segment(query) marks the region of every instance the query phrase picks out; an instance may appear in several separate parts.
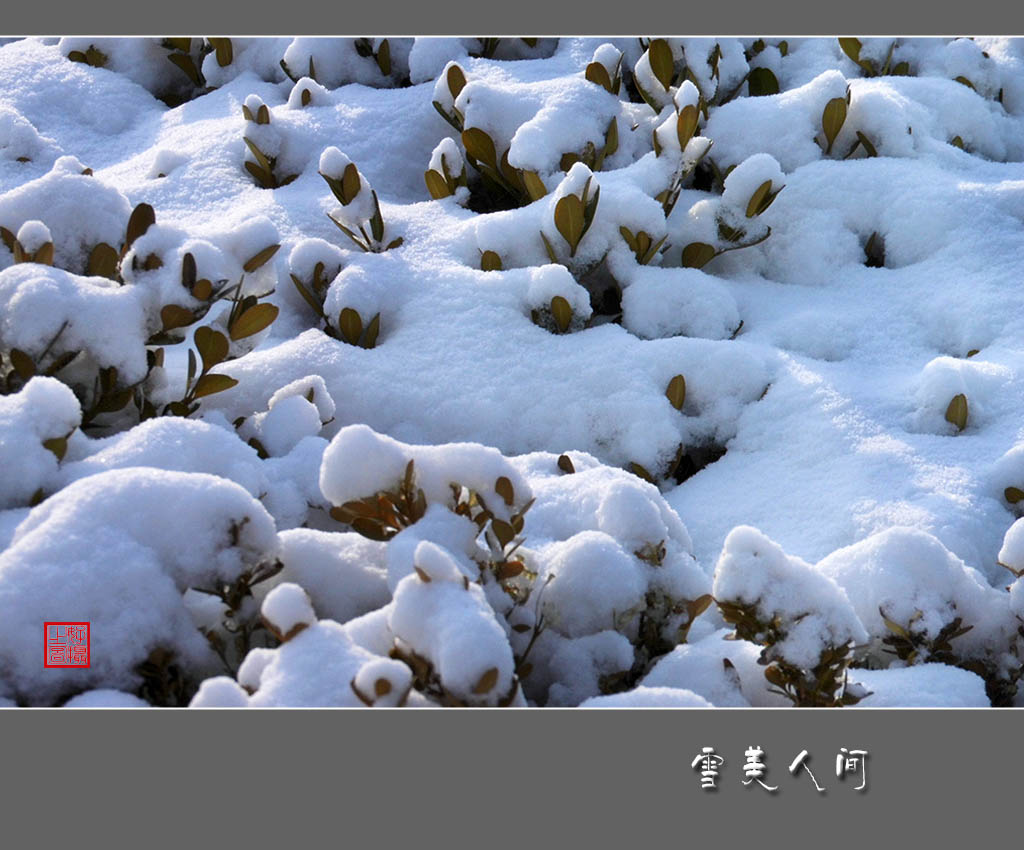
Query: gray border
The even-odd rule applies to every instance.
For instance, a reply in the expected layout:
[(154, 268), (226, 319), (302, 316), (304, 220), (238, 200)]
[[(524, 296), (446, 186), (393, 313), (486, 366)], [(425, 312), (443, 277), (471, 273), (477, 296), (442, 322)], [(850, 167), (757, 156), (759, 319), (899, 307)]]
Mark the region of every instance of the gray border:
[(515, 2), (485, 2), (481, 0), (431, 0), (427, 2), (350, 2), (331, 4), (318, 0), (250, 0), (244, 3), (217, 3), (210, 0), (177, 0), (173, 3), (139, 3), (134, 0), (104, 0), (103, 5), (75, 0), (49, 0), (35, 4), (8, 0), (0, 17), (0, 26), (6, 34), (79, 35), (206, 34), (259, 35), (302, 34), (475, 35), (486, 34), (531, 35), (577, 34), (582, 35), (640, 34), (651, 32), (703, 35), (745, 34), (806, 36), (843, 33), (865, 35), (978, 35), (1024, 31), (1022, 9), (1002, 0), (974, 0), (967, 6), (950, 2), (900, 2), (896, 0), (859, 0), (854, 4), (825, 4), (808, 0), (769, 3), (762, 0), (731, 0), (726, 4), (707, 2), (678, 4), (655, 0), (592, 0), (578, 3), (519, 0)]
[[(574, 846), (640, 845), (651, 838), (680, 847), (699, 840), (716, 845), (797, 843), (838, 848), (902, 842), (911, 831), (916, 845), (955, 846), (1015, 817), (1023, 752), (1020, 711), (884, 710), (384, 711), (77, 711), (12, 709), (0, 713), (4, 760), (3, 833), (13, 846), (56, 846), (58, 841), (98, 837), (116, 845), (240, 843), (256, 837), (266, 846), (307, 845), (313, 837), (391, 847), (402, 841), (542, 847), (568, 837)], [(957, 7), (864, 0), (828, 23), (819, 4), (784, 7), (748, 0), (721, 6), (692, 4), (668, 13), (648, 2), (586, 7), (549, 4), (424, 3), (385, 17), (377, 4), (347, 4), (328, 11), (322, 0), (221, 6), (190, 0), (143, 7), (120, 0), (117, 4), (7, 3), (0, 24), (10, 34), (128, 34), (203, 30), (237, 34), (333, 31), (402, 34), (524, 33), (540, 22), (542, 31), (590, 34), (673, 29), (695, 34), (746, 33), (975, 34), (1023, 30), (995, 0)], [(862, 794), (835, 778), (833, 757), (842, 746), (869, 750), (868, 787)], [(703, 792), (690, 762), (702, 746), (714, 746), (726, 759), (716, 793)], [(780, 789), (773, 795), (742, 783), (743, 750), (756, 743), (766, 751), (767, 780)], [(820, 797), (803, 774), (792, 777), (785, 767), (802, 748), (826, 794)]]

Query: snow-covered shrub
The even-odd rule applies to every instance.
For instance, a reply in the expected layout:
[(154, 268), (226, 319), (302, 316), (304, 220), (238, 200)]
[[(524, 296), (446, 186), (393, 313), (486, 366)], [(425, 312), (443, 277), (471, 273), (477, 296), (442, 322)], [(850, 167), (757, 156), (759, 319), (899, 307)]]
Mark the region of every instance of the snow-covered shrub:
[(284, 174), (278, 166), (278, 160), (282, 157), (283, 138), (279, 130), (271, 124), (271, 117), (269, 108), (257, 94), (247, 96), (242, 108), (243, 115), (247, 122), (243, 140), (247, 148), (243, 166), (261, 187), (267, 189), (275, 189), (289, 184), (299, 176), (295, 173)]
[[(490, 449), (469, 444), (430, 447), (406, 445), (357, 425), (339, 431), (325, 454), (321, 476), (323, 493), (336, 505), (330, 514), (369, 539), (386, 542), (388, 585), (394, 594), (386, 618), (391, 654), (411, 666), (415, 690), (442, 704), (508, 704), (526, 697), (555, 704), (576, 704), (589, 696), (630, 688), (653, 660), (684, 640), (694, 620), (711, 603), (708, 580), (695, 563), (686, 530), (653, 488), (628, 473), (596, 465), (588, 456), (578, 456), (579, 471), (568, 457), (556, 464), (554, 456), (532, 456), (524, 469)], [(536, 535), (526, 526), (535, 504), (529, 480), (541, 485)], [(303, 570), (285, 542), (283, 559), (290, 574), (301, 582)], [(353, 569), (335, 557), (323, 570)], [(303, 546), (320, 543), (310, 532), (302, 532)], [(319, 572), (313, 584), (321, 588), (330, 572)], [(590, 673), (574, 670), (581, 662)]]
[[(228, 661), (259, 638), (257, 612), (250, 587), (276, 570), (277, 540), (272, 518), (256, 500), (238, 485), (210, 475), (134, 468), (102, 472), (71, 484), (32, 510), (16, 531), (10, 546), (0, 554), (0, 611), (6, 626), (0, 633), (0, 694), (31, 704), (47, 705), (85, 689), (110, 688), (128, 691), (160, 704), (183, 704), (199, 680), (217, 670), (217, 652)], [(43, 668), (38, 659), (38, 626), (44, 621), (86, 620), (91, 624), (92, 657), (89, 668)], [(196, 627), (185, 592), (200, 591), (218, 603), (218, 615), (202, 634)]]
[(81, 412), (78, 401), (67, 387), (54, 378), (37, 376), (29, 379), (19, 392), (9, 395), (0, 395), (0, 469), (4, 470), (0, 482), (0, 511), (41, 501), (46, 493), (55, 489), (58, 467), (67, 452), (68, 440), (81, 423)]
[(281, 67), (294, 82), (305, 75), (329, 89), (352, 83), (378, 87), (389, 87), (407, 85), (409, 80), (409, 54), (412, 47), (412, 38), (342, 38), (300, 37), (293, 40), (288, 46), (281, 60)]
[[(990, 586), (977, 570), (967, 566), (935, 537), (917, 529), (893, 528), (834, 552), (816, 566), (817, 571), (842, 587), (871, 641), (863, 650), (872, 666), (940, 662), (965, 668), (985, 679), (991, 698), (1002, 703), (1014, 694), (1020, 663), (1014, 655), (1018, 624), (1011, 613), (1011, 595)], [(1005, 544), (1000, 556), (1013, 557), (1013, 547)], [(1006, 539), (1013, 544), (1009, 531)]]
[(351, 160), (335, 146), (323, 150), (319, 163), (319, 174), (325, 180), (341, 206), (327, 215), (344, 234), (364, 252), (379, 252), (396, 248), (403, 244), (403, 237), (398, 236), (385, 243), (385, 226), (376, 192)]
[(758, 662), (765, 665), (764, 678), (797, 706), (834, 706), (856, 704), (864, 694), (856, 688), (848, 687), (847, 674), (854, 646), (865, 643), (869, 638), (841, 586), (800, 559), (786, 555), (780, 546), (752, 527), (738, 527), (729, 534), (716, 568), (713, 594), (724, 619), (735, 627), (735, 637), (763, 646)]
[(116, 38), (65, 37), (59, 40), (58, 49), (68, 60), (123, 74), (169, 104), (176, 105), (194, 96), (206, 86), (200, 70), (206, 45), (203, 38)]

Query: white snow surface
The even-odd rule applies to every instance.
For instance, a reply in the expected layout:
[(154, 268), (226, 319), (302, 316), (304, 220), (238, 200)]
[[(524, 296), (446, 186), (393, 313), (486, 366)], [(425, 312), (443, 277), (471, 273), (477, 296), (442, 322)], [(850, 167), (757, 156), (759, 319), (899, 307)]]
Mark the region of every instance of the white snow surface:
[[(1024, 429), (1024, 296), (1018, 272), (1024, 237), (1024, 40), (898, 38), (892, 55), (911, 75), (866, 77), (831, 38), (770, 39), (755, 57), (749, 39), (668, 39), (678, 70), (685, 62), (694, 79), (662, 86), (637, 38), (502, 39), (488, 58), (479, 38), (234, 38), (229, 63), (197, 37), (183, 51), (160, 38), (0, 39), (0, 619), (0, 699), (24, 705), (137, 705), (155, 694), (141, 668), (154, 651), (169, 652), (194, 705), (788, 705), (764, 681), (760, 645), (733, 639), (714, 602), (691, 624), (687, 607), (709, 593), (792, 625), (775, 654), (806, 668), (825, 647), (854, 646), (850, 679), (874, 692), (861, 705), (987, 705), (985, 689), (1020, 672), (1024, 599)], [(544, 197), (486, 200), (461, 136), (433, 106), (488, 134), (508, 168), (536, 172)], [(350, 502), (369, 510), (402, 483), (410, 462), (427, 510), (418, 521), (371, 540), (330, 514)], [(228, 354), (209, 370), (238, 382), (201, 398), (189, 418), (157, 415), (182, 396), (200, 326), (228, 337)], [(92, 666), (51, 671), (40, 664), (38, 628), (50, 619), (93, 623)], [(248, 336), (230, 333), (230, 299), (209, 304), (182, 274), (189, 253), (201, 278), (277, 308), (274, 323)], [(554, 212), (588, 182), (599, 202), (573, 253)], [(362, 252), (326, 215), (370, 234), (373, 190), (380, 204), (385, 250)], [(453, 177), (465, 166), (470, 188), (434, 202), (423, 177), (443, 159)], [(380, 323), (374, 347), (345, 343), (338, 327), (346, 307)], [(359, 170), (357, 199), (341, 207), (320, 173), (340, 180), (350, 162)], [(273, 160), (280, 187), (262, 188), (242, 165), (259, 161), (242, 136)], [(829, 101), (848, 98), (847, 116), (828, 153), (821, 116)], [(616, 97), (583, 76), (591, 60), (616, 70), (626, 81)], [(688, 147), (679, 150), (677, 112), (708, 100)], [(232, 612), (219, 594), (255, 569), (262, 577)], [(781, 93), (750, 97), (745, 74), (769, 67)], [(664, 244), (644, 266), (627, 245), (622, 228)], [(684, 247), (701, 241), (719, 253), (699, 269), (680, 267)], [(271, 621), (306, 627), (281, 646), (259, 624), (260, 606)], [(145, 202), (157, 221), (127, 246), (129, 216)], [(749, 197), (766, 181), (780, 194), (762, 214), (747, 216)], [(100, 242), (117, 255), (116, 281), (89, 267)], [(667, 216), (660, 195), (704, 153)], [(567, 333), (557, 333), (550, 303), (560, 295), (573, 309)], [(918, 643), (911, 659), (886, 652), (903, 629)], [(197, 88), (167, 55), (189, 56), (205, 82)], [(53, 265), (14, 261), (53, 242)], [(126, 407), (96, 410), (111, 379)], [(237, 626), (256, 629), (248, 646), (225, 652)], [(891, 40), (866, 40), (863, 55), (883, 61)], [(681, 408), (665, 394), (675, 375), (686, 378)], [(455, 514), (456, 498), (473, 492), (475, 518)], [(270, 124), (245, 120), (241, 106), (268, 108)], [(885, 248), (881, 267), (865, 262), (870, 237)], [(959, 617), (949, 652), (931, 644)], [(455, 62), (468, 81), (455, 97), (448, 86)], [(634, 77), (658, 105), (630, 101)], [(502, 271), (480, 270), (484, 250), (499, 254)], [(515, 534), (501, 579), (504, 524)], [(612, 125), (619, 145), (597, 163)], [(963, 395), (967, 420), (951, 414)]]

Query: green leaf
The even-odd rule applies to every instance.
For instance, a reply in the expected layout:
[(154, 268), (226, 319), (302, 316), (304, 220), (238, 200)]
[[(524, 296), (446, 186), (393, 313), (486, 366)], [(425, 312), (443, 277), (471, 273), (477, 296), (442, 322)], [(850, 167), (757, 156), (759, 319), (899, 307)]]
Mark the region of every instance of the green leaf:
[(570, 248), (570, 257), (574, 256), (579, 243), (584, 233), (584, 207), (579, 197), (570, 194), (563, 197), (556, 204), (554, 215), (554, 221), (557, 229)]
[(493, 271), (499, 271), (504, 270), (500, 256), (495, 252), (491, 250), (487, 250), (482, 253), (481, 260), (481, 270), (486, 272)]
[(561, 333), (565, 333), (568, 329), (573, 315), (573, 311), (568, 301), (563, 296), (557, 295), (552, 298), (550, 304), (550, 308), (558, 328)]
[(473, 689), (473, 694), (478, 695), (483, 695), (489, 693), (496, 686), (499, 676), (499, 669), (495, 667), (487, 670), (480, 678)]
[(452, 195), (447, 182), (442, 174), (432, 169), (426, 171), (424, 176), (426, 185), (433, 199), (438, 200)]
[(476, 127), (470, 127), (462, 132), (462, 141), (468, 155), (478, 162), (482, 162), (496, 172), (498, 171), (498, 161), (494, 142), (486, 132)]
[(87, 274), (91, 276), (99, 276), (111, 279), (116, 279), (117, 275), (119, 259), (117, 251), (109, 244), (101, 242), (96, 245), (90, 254), (87, 266)]
[(163, 307), (160, 312), (162, 324), (162, 329), (165, 331), (190, 325), (195, 321), (195, 317), (192, 311), (178, 305), (171, 304)]
[(553, 247), (545, 234), (541, 230), (540, 235), (542, 240), (548, 257), (552, 264), (557, 264), (558, 260)]
[(683, 375), (676, 375), (671, 379), (666, 390), (666, 395), (673, 407), (677, 410), (681, 410), (684, 404), (686, 395), (686, 383)]
[(353, 345), (357, 345), (362, 332), (362, 321), (358, 312), (352, 308), (347, 307), (342, 309), (339, 315), (339, 319), (338, 326), (344, 340)]
[(269, 173), (271, 172), (271, 165), (269, 160), (263, 152), (247, 137), (243, 137), (243, 141), (256, 159), (261, 169)]
[(861, 65), (860, 52), (862, 48), (862, 44), (859, 39), (850, 37), (838, 38), (839, 44), (844, 53), (856, 64)]
[(375, 56), (376, 61), (381, 73), (385, 76), (389, 76), (391, 72), (390, 48), (388, 39), (384, 38), (382, 41)]
[(777, 79), (773, 72), (769, 69), (764, 67), (760, 67), (751, 70), (747, 80), (749, 94), (754, 97), (778, 94), (781, 90)]
[(220, 374), (205, 374), (199, 378), (193, 391), (193, 397), (198, 398), (221, 392), (230, 389), (238, 384), (237, 380), (226, 375)]
[(614, 94), (612, 86), (612, 82), (607, 70), (601, 63), (595, 62), (591, 62), (587, 67), (585, 71), (585, 78), (591, 82), (601, 86), (610, 93)]
[(60, 463), (63, 459), (67, 450), (67, 437), (59, 437), (46, 440), (42, 442), (43, 447), (52, 452)]
[(348, 205), (359, 193), (361, 186), (361, 179), (357, 168), (354, 163), (349, 163), (344, 170), (340, 185), (341, 187), (341, 194), (339, 199), (343, 205)]
[(763, 206), (772, 186), (772, 180), (764, 182), (755, 190), (748, 203), (745, 213), (748, 219), (760, 214), (767, 205)]
[(1013, 486), (1005, 488), (1004, 492), (1004, 496), (1007, 502), (1012, 504), (1016, 504), (1024, 500), (1024, 490)]
[(632, 462), (629, 465), (629, 471), (651, 484), (655, 484), (653, 477), (651, 475), (646, 468), (639, 464)]
[(9, 354), (9, 358), (13, 367), (19, 376), (24, 381), (30, 380), (36, 373), (36, 369), (35, 364), (32, 358), (22, 350), (15, 348), (11, 348)]
[(296, 289), (317, 316), (321, 318), (325, 318), (322, 306), (297, 277), (296, 275), (292, 274), (290, 276)]
[(510, 524), (498, 519), (491, 520), (491, 527), (495, 534), (500, 545), (504, 548), (514, 539), (515, 535), (514, 530)]
[(514, 502), (514, 489), (510, 480), (505, 476), (500, 476), (495, 483), (495, 491), (503, 500), (507, 506), (511, 507)]
[(196, 86), (202, 86), (204, 81), (191, 56), (176, 52), (168, 54), (167, 58), (187, 75), (190, 81)]
[(456, 99), (466, 84), (466, 78), (464, 73), (460, 66), (456, 64), (452, 64), (449, 68), (446, 77), (447, 85), (453, 99)]
[(717, 255), (717, 253), (714, 247), (706, 243), (696, 242), (683, 247), (681, 260), (683, 267), (694, 268), (701, 268)]
[(692, 105), (688, 105), (680, 111), (677, 120), (677, 135), (681, 150), (685, 150), (686, 146), (696, 133), (699, 115), (697, 108)]
[(208, 38), (209, 43), (215, 50), (215, 57), (217, 62), (220, 67), (225, 67), (231, 64), (233, 60), (233, 48), (231, 38), (218, 37), (220, 38)]
[(252, 273), (265, 264), (276, 254), (280, 247), (280, 244), (274, 244), (263, 249), (244, 263), (243, 268), (246, 273)]
[(366, 349), (374, 349), (379, 334), (380, 322), (380, 314), (376, 313), (367, 326), (362, 344), (362, 347)]
[(968, 417), (968, 403), (965, 395), (961, 393), (953, 397), (948, 406), (945, 415), (945, 419), (956, 426), (959, 431), (963, 431), (966, 426)]
[(279, 311), (277, 306), (267, 303), (262, 303), (251, 307), (241, 313), (229, 328), (229, 333), (232, 340), (239, 340), (253, 335), (265, 329), (277, 318)]
[(671, 48), (665, 39), (653, 39), (648, 47), (648, 57), (651, 69), (666, 93), (671, 86), (674, 76), (674, 65)]
[(229, 344), (227, 338), (221, 333), (207, 326), (201, 326), (194, 332), (194, 341), (203, 363), (203, 372), (207, 372), (215, 366), (224, 361), (229, 351)]
[(825, 106), (822, 117), (822, 127), (827, 143), (826, 154), (830, 153), (835, 140), (844, 124), (847, 114), (847, 103), (845, 98), (832, 98)]
[(521, 171), (523, 183), (531, 200), (535, 201), (543, 197), (547, 194), (547, 189), (537, 173), (534, 171)]
[(153, 207), (145, 202), (136, 206), (131, 214), (126, 230), (126, 237), (123, 249), (123, 253), (127, 252), (137, 238), (145, 234), (155, 222), (155, 213)]
[(856, 131), (856, 136), (860, 143), (864, 148), (869, 157), (877, 157), (878, 153), (876, 149), (869, 139), (859, 130)]

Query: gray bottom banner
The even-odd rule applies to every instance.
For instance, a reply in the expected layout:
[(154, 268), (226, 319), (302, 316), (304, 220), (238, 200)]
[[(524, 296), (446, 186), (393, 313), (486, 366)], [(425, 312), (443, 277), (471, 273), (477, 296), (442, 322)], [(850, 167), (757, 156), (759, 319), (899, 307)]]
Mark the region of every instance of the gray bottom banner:
[(239, 842), (257, 836), (264, 846), (304, 846), (314, 834), (350, 847), (353, 839), (389, 848), (402, 839), (541, 847), (561, 838), (575, 846), (629, 844), (652, 838), (683, 844), (702, 839), (728, 846), (795, 841), (800, 846), (852, 847), (914, 835), (916, 846), (953, 846), (1014, 817), (1022, 758), (1021, 715), (1015, 711), (839, 710), (377, 711), (7, 711), (1, 713), (8, 789), (3, 806), (6, 836), (49, 847), (64, 839), (176, 836), (175, 844), (210, 846), (217, 839)]

